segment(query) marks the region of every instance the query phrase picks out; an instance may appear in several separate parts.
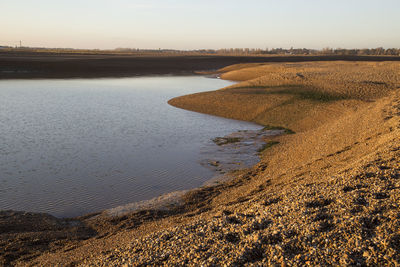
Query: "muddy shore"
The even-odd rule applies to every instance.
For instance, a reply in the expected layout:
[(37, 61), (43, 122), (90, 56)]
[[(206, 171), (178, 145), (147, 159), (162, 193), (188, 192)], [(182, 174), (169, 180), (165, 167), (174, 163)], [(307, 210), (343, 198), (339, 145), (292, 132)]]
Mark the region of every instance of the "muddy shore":
[[(400, 153), (399, 137), (400, 125), (400, 64), (395, 62), (311, 62), (307, 63), (256, 64), (234, 65), (221, 70), (222, 78), (239, 81), (236, 85), (216, 91), (185, 96), (171, 100), (171, 104), (182, 108), (226, 117), (251, 121), (266, 125), (279, 125), (293, 130), (297, 133), (270, 138), (277, 144), (262, 152), (261, 162), (252, 168), (233, 172), (231, 181), (194, 190), (183, 196), (182, 204), (159, 210), (144, 210), (115, 217), (93, 214), (69, 220), (60, 220), (50, 216), (7, 211), (0, 214), (0, 246), (4, 248), (0, 257), (2, 264), (30, 265), (127, 266), (150, 265), (259, 265), (395, 265), (400, 263), (400, 199)], [(38, 229), (32, 225), (42, 225)]]

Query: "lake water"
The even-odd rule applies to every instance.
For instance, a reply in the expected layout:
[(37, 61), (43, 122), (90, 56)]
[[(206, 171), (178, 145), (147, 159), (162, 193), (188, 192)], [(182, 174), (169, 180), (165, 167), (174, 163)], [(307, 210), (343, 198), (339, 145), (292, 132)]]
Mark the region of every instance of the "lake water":
[(9, 209), (48, 213), (61, 217), (76, 216), (105, 209), (132, 202), (149, 199), (171, 191), (188, 189), (200, 186), (216, 173), (201, 165), (205, 155), (201, 152), (203, 148), (212, 145), (211, 139), (217, 136), (221, 136), (240, 130), (253, 130), (261, 128), (254, 124), (221, 118), (178, 109), (167, 104), (168, 100), (177, 96), (197, 92), (213, 90), (227, 86), (231, 82), (197, 76), (189, 77), (150, 77), (103, 79), (41, 80), (8, 80), (0, 81), (0, 211)]

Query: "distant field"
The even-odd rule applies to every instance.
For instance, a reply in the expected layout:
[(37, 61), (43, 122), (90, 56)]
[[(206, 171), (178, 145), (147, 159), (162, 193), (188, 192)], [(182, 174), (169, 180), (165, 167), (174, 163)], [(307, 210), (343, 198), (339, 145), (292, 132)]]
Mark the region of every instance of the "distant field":
[(233, 64), (248, 63), (279, 62), (327, 61), (345, 60), (346, 61), (400, 61), (400, 57), (392, 56), (292, 56), (288, 55), (284, 56), (236, 56), (185, 54), (167, 53), (157, 54), (153, 53), (133, 54), (94, 52), (56, 52), (4, 51), (0, 50), (0, 79), (19, 78), (73, 78), (84, 77), (88, 78), (93, 77), (124, 77), (140, 75), (179, 74), (192, 74), (199, 71), (213, 71)]

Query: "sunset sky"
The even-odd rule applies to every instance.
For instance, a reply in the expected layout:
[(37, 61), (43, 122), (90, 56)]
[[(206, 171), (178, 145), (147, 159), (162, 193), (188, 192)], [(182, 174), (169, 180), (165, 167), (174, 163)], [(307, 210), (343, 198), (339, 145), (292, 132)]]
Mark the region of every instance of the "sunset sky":
[(0, 0), (0, 45), (17, 45), (22, 39), (22, 45), (36, 47), (61, 47), (110, 49), (119, 47), (140, 48), (172, 48), (177, 49), (228, 48), (233, 47), (248, 48), (305, 47), (309, 48), (338, 47), (345, 48), (400, 47), (400, 0), (394, 0), (258, 0), (237, 1), (233, 0), (204, 0), (200, 1), (178, 0), (65, 0), (52, 1), (48, 0)]

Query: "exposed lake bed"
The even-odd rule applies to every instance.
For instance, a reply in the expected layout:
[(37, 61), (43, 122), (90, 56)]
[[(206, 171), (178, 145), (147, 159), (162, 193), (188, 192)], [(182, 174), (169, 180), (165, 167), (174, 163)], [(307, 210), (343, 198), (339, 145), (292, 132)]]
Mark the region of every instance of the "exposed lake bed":
[(267, 130), (262, 129), (258, 130), (241, 130), (234, 132), (222, 137), (217, 137), (212, 140), (214, 144), (208, 144), (207, 146), (203, 147), (201, 151), (204, 157), (209, 157), (202, 161), (202, 165), (208, 167), (221, 174), (224, 174), (238, 169), (251, 167), (259, 161), (259, 152), (262, 152), (263, 147), (266, 143), (265, 139), (272, 136), (284, 134), (284, 130)]

